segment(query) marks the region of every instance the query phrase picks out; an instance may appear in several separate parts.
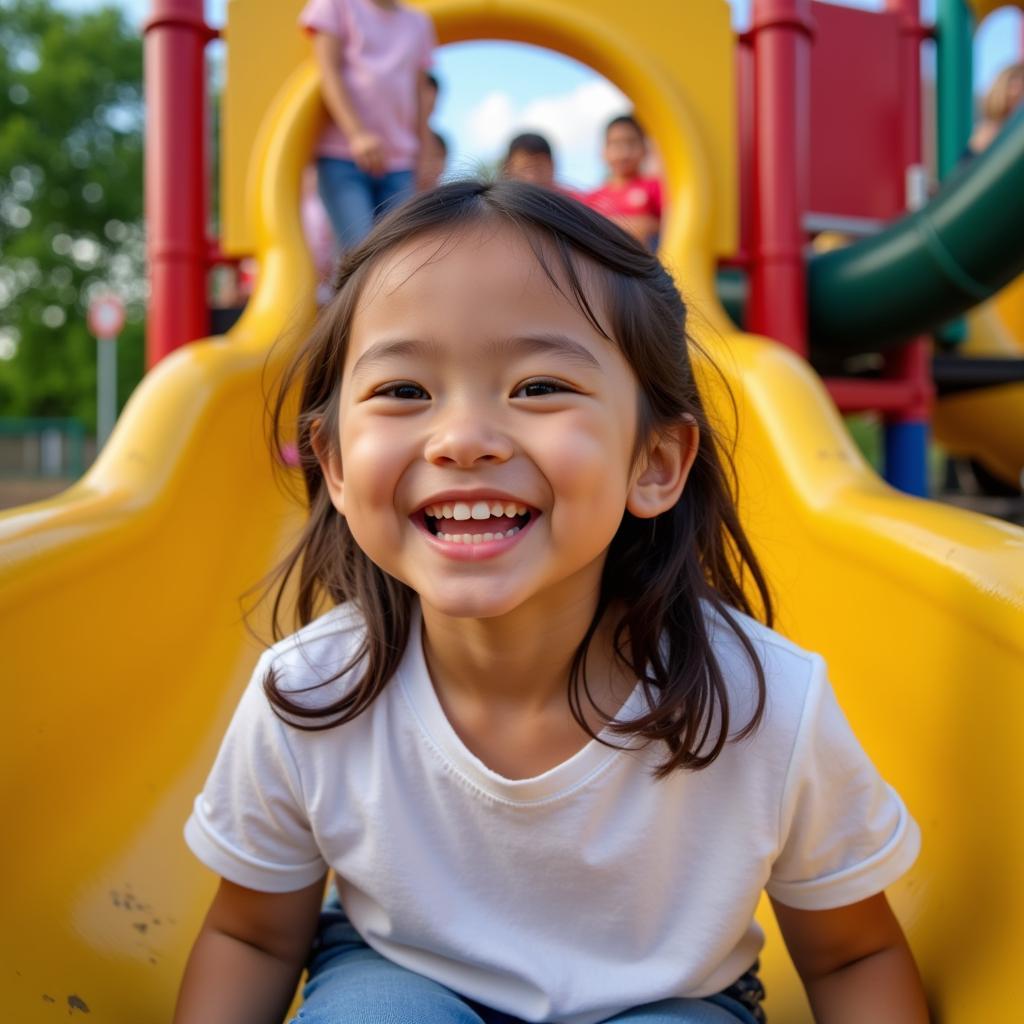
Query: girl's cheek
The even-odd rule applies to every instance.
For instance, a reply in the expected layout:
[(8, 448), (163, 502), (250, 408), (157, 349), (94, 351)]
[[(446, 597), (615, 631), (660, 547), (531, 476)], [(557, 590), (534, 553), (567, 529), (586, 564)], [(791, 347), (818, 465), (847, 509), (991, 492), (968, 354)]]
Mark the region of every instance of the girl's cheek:
[(342, 459), (346, 485), (353, 493), (352, 497), (360, 506), (375, 506), (392, 503), (398, 478), (406, 461), (407, 437), (404, 444), (399, 420), (395, 419), (387, 423), (366, 425), (354, 423), (342, 437)]
[(618, 418), (613, 415), (597, 418), (590, 415), (580, 415), (561, 424), (553, 424), (550, 433), (543, 431), (537, 438), (536, 450), (540, 459), (551, 467), (552, 482), (557, 486), (558, 481), (576, 481), (579, 485), (587, 487), (613, 480), (618, 472), (627, 473), (631, 452), (627, 446), (631, 440), (626, 431), (618, 428)]

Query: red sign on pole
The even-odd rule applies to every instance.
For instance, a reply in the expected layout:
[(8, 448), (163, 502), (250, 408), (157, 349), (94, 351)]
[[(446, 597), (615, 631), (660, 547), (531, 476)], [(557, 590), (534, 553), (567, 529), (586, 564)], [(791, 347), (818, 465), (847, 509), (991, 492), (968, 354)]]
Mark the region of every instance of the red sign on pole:
[(91, 301), (88, 310), (87, 321), (90, 332), (99, 339), (107, 340), (116, 338), (123, 328), (125, 320), (125, 312), (123, 303), (119, 298), (113, 295), (104, 295)]

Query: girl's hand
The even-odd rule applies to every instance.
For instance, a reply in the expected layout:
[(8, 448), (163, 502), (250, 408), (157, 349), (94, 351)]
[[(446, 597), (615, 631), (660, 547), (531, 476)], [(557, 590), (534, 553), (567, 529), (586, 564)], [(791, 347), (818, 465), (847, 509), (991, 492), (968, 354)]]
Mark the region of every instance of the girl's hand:
[(789, 952), (808, 995), (815, 1021), (819, 1024), (929, 1024), (929, 1015), (919, 973), (902, 931), (883, 893), (851, 905), (824, 911), (798, 910), (773, 901), (773, 908)]
[(352, 135), (349, 140), (349, 144), (354, 162), (363, 170), (372, 176), (381, 176), (385, 171), (384, 148), (382, 139), (372, 132), (361, 131)]

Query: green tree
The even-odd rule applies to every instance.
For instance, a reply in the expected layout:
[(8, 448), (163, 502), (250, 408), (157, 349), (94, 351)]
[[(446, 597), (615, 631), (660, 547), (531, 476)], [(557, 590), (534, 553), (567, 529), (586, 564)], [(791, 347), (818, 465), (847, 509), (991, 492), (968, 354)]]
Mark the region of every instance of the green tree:
[(114, 289), (125, 300), (129, 318), (118, 345), (119, 399), (122, 403), (144, 373), (143, 324), (145, 297), (142, 180), (143, 127), (142, 42), (119, 10), (108, 8), (86, 13), (66, 13), (45, 0), (0, 0), (0, 415), (78, 416), (92, 429), (96, 412), (96, 345), (86, 329), (85, 312), (91, 294)]

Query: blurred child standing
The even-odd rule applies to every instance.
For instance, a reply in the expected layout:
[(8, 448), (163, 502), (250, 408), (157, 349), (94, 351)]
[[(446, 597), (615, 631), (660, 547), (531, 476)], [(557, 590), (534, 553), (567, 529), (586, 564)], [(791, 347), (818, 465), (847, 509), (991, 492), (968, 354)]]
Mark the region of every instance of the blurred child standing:
[(969, 149), (972, 154), (983, 152), (995, 139), (1005, 124), (1016, 110), (1024, 101), (1024, 61), (1004, 68), (996, 77), (984, 98), (981, 109), (982, 118), (976, 127), (969, 141)]
[(631, 115), (622, 115), (611, 120), (606, 128), (603, 155), (610, 174), (604, 185), (586, 195), (584, 201), (594, 209), (603, 214), (650, 248), (656, 248), (662, 213), (662, 191), (660, 179), (642, 175), (642, 169), (648, 150), (645, 133), (636, 118)]
[(300, 24), (313, 35), (313, 50), (321, 72), (323, 101), (331, 118), (316, 147), (318, 188), (342, 249), (352, 248), (368, 233), (376, 217), (414, 192), (435, 93), (427, 78), (435, 42), (434, 26), (426, 16), (395, 0), (309, 0), (300, 17)]
[(562, 184), (556, 179), (554, 154), (550, 143), (545, 136), (532, 132), (527, 132), (515, 136), (510, 142), (501, 170), (502, 176), (507, 179), (529, 183), (553, 190), (573, 198), (581, 198), (574, 190)]

